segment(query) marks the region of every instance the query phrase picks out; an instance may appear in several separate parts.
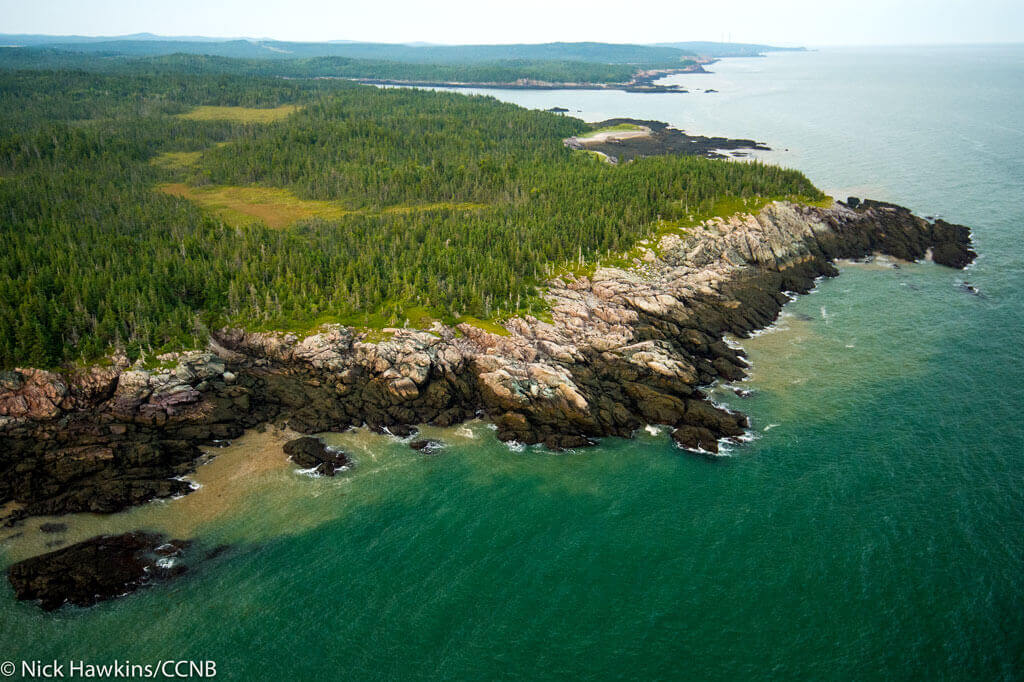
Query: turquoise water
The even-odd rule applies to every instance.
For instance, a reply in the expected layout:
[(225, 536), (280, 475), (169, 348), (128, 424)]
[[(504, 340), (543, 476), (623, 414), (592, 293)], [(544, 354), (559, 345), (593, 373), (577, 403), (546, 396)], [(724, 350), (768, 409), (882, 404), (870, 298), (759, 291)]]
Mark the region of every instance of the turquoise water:
[[(757, 440), (713, 461), (683, 454), (663, 434), (640, 433), (635, 441), (606, 440), (596, 449), (556, 456), (539, 450), (509, 451), (483, 423), (437, 432), (450, 446), (427, 459), (386, 438), (359, 433), (336, 436), (360, 462), (351, 475), (335, 480), (309, 480), (277, 464), (239, 484), (221, 471), (194, 499), (149, 506), (126, 518), (73, 518), (72, 533), (150, 520), (155, 527), (180, 528), (185, 511), (202, 546), (231, 542), (233, 549), (178, 581), (90, 609), (44, 614), (0, 591), (0, 659), (50, 658), (145, 662), (162, 658), (212, 658), (225, 679), (642, 679), (1023, 679), (1024, 675), (1024, 380), (1021, 345), (1024, 334), (1024, 47), (816, 51), (721, 63), (714, 74), (679, 78), (685, 85), (721, 91), (683, 95), (509, 91), (498, 96), (534, 107), (567, 106), (589, 120), (625, 115), (666, 120), (692, 132), (755, 137), (778, 149), (765, 158), (802, 169), (825, 191), (887, 199), (972, 227), (981, 258), (966, 274), (923, 263), (899, 267), (843, 265), (842, 275), (789, 305), (776, 329), (743, 343), (755, 364), (747, 400), (720, 389), (717, 396), (751, 415)], [(243, 442), (221, 462), (229, 473), (233, 457), (255, 462), (275, 446)], [(17, 557), (22, 537), (2, 545), (6, 560)], [(219, 507), (212, 503), (233, 486), (244, 488)], [(956, 286), (966, 278), (983, 293), (974, 297)]]

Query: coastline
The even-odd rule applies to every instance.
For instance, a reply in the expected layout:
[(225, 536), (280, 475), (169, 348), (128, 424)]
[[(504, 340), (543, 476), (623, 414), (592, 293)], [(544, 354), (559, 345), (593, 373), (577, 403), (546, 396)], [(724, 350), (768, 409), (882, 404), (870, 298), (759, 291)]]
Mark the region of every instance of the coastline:
[(614, 118), (591, 124), (597, 129), (625, 124), (641, 129), (616, 132), (598, 133), (598, 135), (570, 137), (562, 142), (571, 149), (594, 152), (603, 156), (609, 163), (627, 162), (640, 157), (675, 154), (720, 159), (746, 156), (753, 151), (772, 151), (766, 144), (750, 139), (736, 139), (690, 135), (663, 122), (629, 118)]
[(152, 499), (189, 493), (191, 486), (180, 478), (194, 469), (202, 445), (237, 438), (247, 429), (267, 422), (308, 435), (366, 424), (374, 429), (421, 423), (452, 425), (483, 414), (497, 426), (499, 439), (560, 449), (582, 447), (605, 435), (629, 437), (646, 423), (668, 425), (681, 448), (716, 451), (720, 439), (744, 436), (746, 417), (710, 405), (702, 389), (720, 378), (735, 380), (745, 376), (743, 355), (722, 340), (727, 333), (743, 337), (775, 320), (790, 291), (807, 292), (817, 277), (837, 274), (831, 260), (880, 252), (915, 261), (932, 249), (938, 262), (961, 267), (972, 259), (967, 228), (926, 221), (890, 204), (866, 202), (853, 209), (840, 202), (827, 209), (776, 202), (756, 214), (711, 220), (692, 234), (668, 234), (653, 248), (645, 248), (629, 270), (602, 267), (591, 276), (568, 276), (551, 282), (552, 323), (519, 317), (506, 323), (507, 337), (466, 325), (422, 331), (393, 329), (389, 340), (369, 344), (346, 328), (334, 326), (309, 337), (224, 330), (216, 334), (208, 350), (178, 354), (169, 368), (154, 370), (123, 367), (96, 368), (71, 376), (31, 369), (4, 373), (0, 404), (0, 438), (5, 449), (3, 499), (20, 504), (5, 520), (78, 511), (111, 512)]
[[(515, 81), (501, 82), (479, 81), (480, 82), (414, 80), (351, 77), (344, 79), (368, 85), (395, 87), (449, 88), (503, 89), (524, 90), (616, 90), (633, 93), (689, 93), (687, 89), (678, 85), (658, 85), (656, 81), (669, 76), (708, 73), (703, 67), (719, 61), (715, 59), (704, 59), (684, 67), (655, 69), (639, 71), (629, 81), (618, 83), (551, 82), (522, 78)], [(316, 78), (331, 79), (338, 77), (322, 76)]]

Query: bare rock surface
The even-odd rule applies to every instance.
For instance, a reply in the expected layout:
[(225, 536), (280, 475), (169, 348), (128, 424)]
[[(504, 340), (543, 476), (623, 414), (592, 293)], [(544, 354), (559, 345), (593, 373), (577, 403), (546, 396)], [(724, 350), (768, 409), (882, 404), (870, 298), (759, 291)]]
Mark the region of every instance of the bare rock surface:
[(305, 469), (309, 469), (322, 476), (333, 477), (337, 471), (350, 466), (351, 462), (345, 453), (331, 448), (318, 439), (310, 436), (304, 436), (288, 442), (284, 446), (284, 451), (296, 464)]

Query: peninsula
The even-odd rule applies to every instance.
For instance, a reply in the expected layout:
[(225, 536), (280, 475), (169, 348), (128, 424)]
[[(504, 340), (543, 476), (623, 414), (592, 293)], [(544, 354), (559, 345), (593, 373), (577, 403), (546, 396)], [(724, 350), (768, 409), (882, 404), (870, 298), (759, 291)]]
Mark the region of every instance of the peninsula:
[[(867, 200), (833, 201), (796, 171), (714, 158), (716, 150), (765, 148), (757, 141), (691, 137), (660, 122), (617, 119), (596, 124), (459, 94), (369, 87), (335, 79), (38, 71), (0, 73), (0, 85), (12, 95), (0, 103), (0, 203), (8, 246), (0, 261), (0, 487), (5, 524), (30, 516), (83, 512), (111, 513), (149, 500), (187, 494), (201, 446), (221, 444), (267, 423), (308, 435), (285, 448), (296, 464), (332, 476), (359, 461), (318, 445), (314, 435), (358, 426), (410, 434), (417, 424), (451, 425), (481, 415), (494, 422), (499, 439), (558, 450), (586, 447), (602, 437), (628, 437), (647, 424), (665, 424), (681, 449), (706, 454), (746, 436), (747, 417), (710, 403), (704, 390), (718, 380), (739, 381), (747, 373), (743, 354), (725, 341), (771, 324), (792, 292), (808, 292), (818, 277), (837, 275), (833, 260), (880, 253), (961, 268), (973, 261), (969, 228), (921, 218), (898, 206)], [(187, 544), (143, 533), (90, 541), (12, 566), (9, 576), (21, 595), (50, 608), (119, 594), (145, 584), (162, 551), (182, 552)], [(117, 572), (63, 579), (68, 563), (111, 551)], [(421, 439), (413, 446), (429, 453), (435, 444)]]

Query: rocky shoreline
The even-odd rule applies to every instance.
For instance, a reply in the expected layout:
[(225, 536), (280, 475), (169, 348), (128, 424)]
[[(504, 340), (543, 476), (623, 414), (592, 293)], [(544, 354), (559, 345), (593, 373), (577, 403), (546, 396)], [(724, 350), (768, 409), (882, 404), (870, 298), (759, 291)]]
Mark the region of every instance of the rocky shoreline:
[(354, 78), (348, 79), (362, 84), (380, 86), (470, 88), (491, 89), (538, 90), (618, 90), (634, 93), (688, 93), (687, 89), (678, 85), (659, 85), (655, 81), (668, 76), (682, 74), (707, 73), (703, 66), (718, 60), (705, 59), (683, 67), (647, 70), (637, 72), (629, 81), (604, 83), (543, 81), (525, 78), (504, 82), (482, 81), (444, 81), (367, 78)]
[[(391, 337), (372, 344), (349, 328), (329, 325), (310, 337), (225, 329), (217, 332), (206, 350), (167, 356), (164, 369), (115, 366), (63, 373), (24, 369), (0, 373), (0, 504), (7, 504), (7, 524), (30, 515), (114, 511), (155, 498), (186, 494), (192, 487), (182, 477), (194, 468), (201, 446), (235, 438), (248, 428), (269, 422), (308, 434), (366, 425), (376, 429), (422, 423), (450, 425), (482, 414), (496, 423), (501, 440), (543, 444), (552, 449), (577, 448), (605, 436), (627, 437), (646, 424), (667, 424), (680, 447), (715, 452), (720, 439), (741, 437), (747, 425), (745, 416), (712, 406), (701, 389), (718, 379), (736, 380), (745, 377), (743, 354), (724, 343), (724, 334), (744, 336), (773, 322), (791, 291), (808, 292), (817, 277), (838, 274), (831, 261), (879, 252), (911, 261), (931, 255), (940, 264), (963, 267), (974, 259), (967, 227), (928, 221), (888, 203), (848, 201), (825, 209), (776, 201), (755, 214), (712, 220), (682, 235), (670, 234), (646, 245), (630, 270), (599, 268), (593, 275), (553, 279), (547, 293), (552, 309), (552, 323), (525, 316), (506, 321), (507, 336), (469, 326), (384, 330)], [(347, 462), (306, 443), (295, 451), (306, 464), (333, 471)]]
[(740, 156), (751, 150), (771, 151), (766, 144), (749, 139), (735, 139), (720, 137), (692, 136), (663, 122), (625, 118), (615, 118), (592, 124), (597, 129), (626, 124), (639, 127), (649, 132), (641, 136), (626, 130), (624, 135), (597, 140), (584, 137), (573, 137), (565, 139), (563, 144), (572, 149), (599, 152), (611, 163), (627, 162), (640, 157), (667, 155), (701, 156), (720, 159), (728, 158), (722, 151), (740, 151)]

